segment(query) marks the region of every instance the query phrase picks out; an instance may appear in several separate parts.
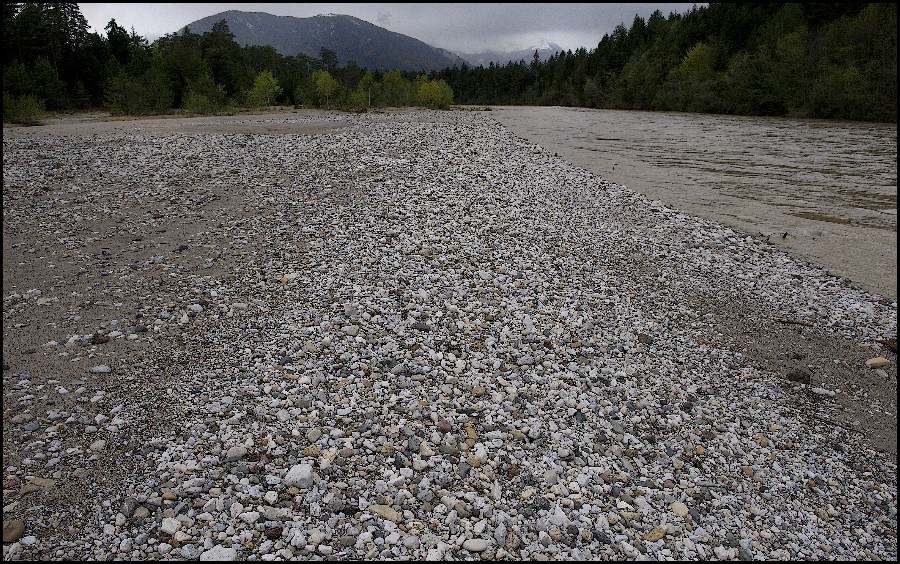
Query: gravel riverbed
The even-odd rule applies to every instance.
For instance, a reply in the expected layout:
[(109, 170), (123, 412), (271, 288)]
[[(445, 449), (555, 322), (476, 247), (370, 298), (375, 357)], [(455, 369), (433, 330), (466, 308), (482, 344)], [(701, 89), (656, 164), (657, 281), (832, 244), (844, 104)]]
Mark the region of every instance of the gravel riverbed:
[(462, 560), (703, 559), (897, 559), (896, 301), (868, 293), (758, 239), (663, 205), (586, 171), (511, 133), (483, 112), (406, 112), (365, 115), (319, 113), (105, 123), (59, 134), (40, 128), (3, 129), (3, 559), (177, 560), (392, 559)]

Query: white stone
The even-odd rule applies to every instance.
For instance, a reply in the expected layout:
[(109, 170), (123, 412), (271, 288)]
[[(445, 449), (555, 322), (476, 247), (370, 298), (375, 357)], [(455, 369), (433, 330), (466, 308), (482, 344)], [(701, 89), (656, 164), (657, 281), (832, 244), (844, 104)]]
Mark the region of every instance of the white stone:
[(181, 528), (182, 524), (178, 519), (172, 518), (164, 518), (160, 526), (160, 530), (164, 533), (169, 535), (173, 535)]
[(299, 488), (310, 488), (318, 481), (318, 477), (314, 470), (312, 465), (308, 464), (298, 464), (291, 468), (284, 477), (283, 482), (286, 486), (295, 486)]
[(489, 546), (489, 541), (482, 539), (468, 539), (463, 542), (462, 548), (468, 551), (473, 552), (482, 552), (486, 550)]
[(217, 545), (205, 551), (199, 557), (199, 561), (237, 561), (237, 553), (236, 549), (223, 547), (219, 545)]

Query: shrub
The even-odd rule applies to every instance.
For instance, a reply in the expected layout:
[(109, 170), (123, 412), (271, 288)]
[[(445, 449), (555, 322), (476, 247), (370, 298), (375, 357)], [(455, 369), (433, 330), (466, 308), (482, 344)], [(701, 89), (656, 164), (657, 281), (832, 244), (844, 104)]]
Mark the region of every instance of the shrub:
[(44, 105), (42, 101), (33, 96), (25, 96), (14, 98), (4, 91), (3, 100), (3, 121), (6, 122), (27, 125), (41, 125), (41, 120), (44, 114)]
[(434, 109), (448, 109), (453, 102), (453, 93), (451, 88), (443, 79), (439, 80), (421, 81), (417, 93), (417, 102), (421, 105)]

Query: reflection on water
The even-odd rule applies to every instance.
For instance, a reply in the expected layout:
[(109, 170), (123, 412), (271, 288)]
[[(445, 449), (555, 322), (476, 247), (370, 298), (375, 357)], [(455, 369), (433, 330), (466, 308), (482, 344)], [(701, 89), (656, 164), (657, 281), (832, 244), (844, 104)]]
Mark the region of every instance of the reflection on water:
[(629, 187), (672, 206), (732, 225), (752, 234), (790, 233), (782, 243), (858, 280), (863, 264), (850, 265), (860, 257), (830, 260), (836, 246), (853, 246), (854, 251), (892, 271), (891, 295), (896, 295), (897, 168), (897, 130), (894, 124), (861, 123), (658, 112), (646, 112), (548, 107), (537, 108), (501, 107), (490, 115), (518, 134), (607, 179)]

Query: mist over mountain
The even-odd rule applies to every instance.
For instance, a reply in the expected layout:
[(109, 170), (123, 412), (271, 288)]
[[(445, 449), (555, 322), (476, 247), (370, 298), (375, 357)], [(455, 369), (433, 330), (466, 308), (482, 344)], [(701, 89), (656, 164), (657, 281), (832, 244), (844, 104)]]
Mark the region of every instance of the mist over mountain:
[(323, 47), (336, 53), (339, 67), (353, 60), (361, 67), (376, 70), (429, 71), (461, 65), (467, 61), (446, 50), (433, 47), (417, 39), (393, 32), (352, 16), (329, 14), (305, 18), (286, 16), (276, 16), (261, 12), (247, 12), (231, 10), (223, 12), (189, 23), (186, 27), (193, 33), (202, 34), (211, 30), (215, 23), (225, 20), (237, 43), (243, 46), (250, 45), (271, 46), (279, 53), (286, 56), (294, 56), (301, 53), (318, 58)]
[(479, 53), (468, 54), (464, 53), (459, 54), (472, 66), (481, 66), (488, 67), (492, 61), (496, 65), (502, 66), (511, 61), (516, 62), (522, 60), (530, 64), (533, 59), (536, 50), (541, 61), (545, 61), (558, 52), (564, 50), (558, 45), (551, 42), (544, 41), (539, 44), (526, 49), (511, 51), (486, 51)]

